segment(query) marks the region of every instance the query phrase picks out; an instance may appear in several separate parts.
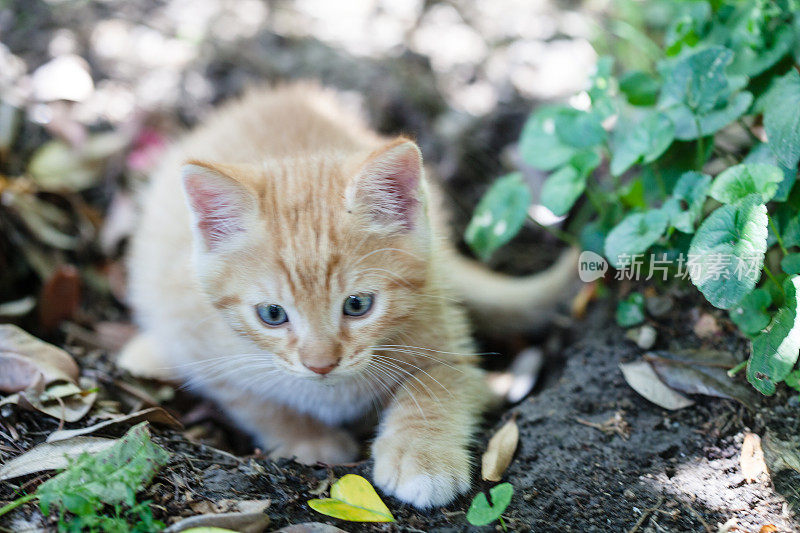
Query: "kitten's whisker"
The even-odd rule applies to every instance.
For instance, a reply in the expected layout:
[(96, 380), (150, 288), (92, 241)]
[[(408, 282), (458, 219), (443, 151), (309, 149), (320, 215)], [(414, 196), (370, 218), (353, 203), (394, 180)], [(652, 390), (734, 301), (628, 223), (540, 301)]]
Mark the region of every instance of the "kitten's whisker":
[(378, 357), (380, 359), (386, 359), (394, 361), (398, 363), (405, 364), (410, 366), (418, 371), (423, 373), (435, 382), (451, 396), (451, 398), (454, 398), (453, 394), (443, 385), (435, 378), (426, 371), (420, 367), (413, 364), (407, 361), (383, 355), (375, 354), (374, 353), (374, 357)]
[[(434, 393), (432, 389), (417, 376), (413, 373), (401, 367), (394, 363), (387, 361), (380, 361), (380, 363), (384, 365), (388, 365), (392, 368), (394, 368), (401, 372), (402, 372), (409, 376), (413, 379), (420, 383), (420, 384), (427, 392), (430, 397), (438, 402), (439, 400), (438, 396)], [(449, 392), (446, 388), (445, 391)]]
[[(413, 392), (405, 385), (408, 383), (401, 379), (397, 378), (395, 373), (389, 369), (384, 367), (380, 367), (377, 362), (371, 361), (375, 364), (378, 369), (382, 370), (385, 374), (393, 379), (397, 382), (399, 386), (403, 388), (412, 400), (416, 406), (420, 413), (423, 419), (427, 421), (427, 417), (426, 417), (424, 412), (417, 400)], [(409, 383), (407, 384), (413, 386), (413, 385)], [(416, 391), (417, 389), (414, 387)]]
[(443, 359), (419, 352), (412, 350), (403, 349), (399, 348), (392, 348), (370, 347), (376, 349), (383, 351), (388, 351), (392, 352), (408, 354), (413, 356), (431, 360), (436, 363), (447, 367), (453, 370), (458, 372), (463, 373), (463, 370), (452, 365)]
[(395, 347), (429, 351), (437, 353), (453, 355), (472, 356), (501, 355), (497, 352), (484, 352), (476, 353), (456, 352), (437, 350), (429, 348), (407, 345), (391, 345), (388, 344), (384, 345), (376, 345), (371, 347), (391, 348)]

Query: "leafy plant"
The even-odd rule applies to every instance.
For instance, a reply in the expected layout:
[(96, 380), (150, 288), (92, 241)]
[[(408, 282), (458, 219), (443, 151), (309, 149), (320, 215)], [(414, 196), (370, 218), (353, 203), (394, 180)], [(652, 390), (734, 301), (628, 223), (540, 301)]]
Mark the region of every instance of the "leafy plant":
[[(747, 379), (761, 394), (772, 395), (781, 381), (796, 387), (800, 328), (796, 293), (800, 279), (800, 186), (797, 182), (800, 142), (800, 4), (797, 0), (701, 1), (659, 3), (670, 14), (661, 30), (662, 46), (655, 46), (645, 34), (635, 34), (636, 41), (654, 58), (651, 64), (614, 76), (613, 58), (602, 57), (583, 99), (588, 104), (579, 109), (562, 104), (535, 109), (522, 130), (518, 148), (524, 163), (550, 173), (541, 191), (540, 203), (557, 215), (569, 215), (568, 239), (579, 239), (583, 247), (604, 254), (613, 267), (651, 273), (659, 257), (673, 277), (688, 278), (712, 305), (729, 311), (732, 320), (753, 343), (747, 367)], [(469, 230), (464, 237), (479, 257), (485, 258), (519, 227), (522, 194), (515, 194), (512, 208), (498, 181), (483, 199), (474, 220), (491, 211), (493, 225), (504, 227), (503, 239), (490, 242)], [(626, 327), (645, 319), (641, 303), (633, 295), (618, 308), (617, 321)], [(506, 224), (499, 218), (512, 211)]]
[(476, 526), (480, 526), (487, 525), (499, 519), (505, 531), (505, 526), (502, 520), (502, 514), (510, 503), (513, 495), (513, 486), (507, 482), (495, 486), (490, 489), (489, 493), (492, 499), (492, 504), (489, 503), (484, 493), (480, 492), (475, 496), (468, 510), (466, 517), (469, 523)]
[[(44, 515), (56, 510), (60, 515), (59, 531), (149, 532), (163, 529), (164, 524), (154, 519), (148, 502), (136, 502), (136, 493), (149, 484), (155, 474), (169, 459), (169, 453), (152, 441), (145, 422), (133, 427), (111, 447), (91, 455), (84, 453), (71, 463), (67, 469), (39, 486), (35, 494), (26, 495), (0, 510), (0, 515), (36, 498)], [(103, 512), (108, 505), (114, 511), (110, 514)]]

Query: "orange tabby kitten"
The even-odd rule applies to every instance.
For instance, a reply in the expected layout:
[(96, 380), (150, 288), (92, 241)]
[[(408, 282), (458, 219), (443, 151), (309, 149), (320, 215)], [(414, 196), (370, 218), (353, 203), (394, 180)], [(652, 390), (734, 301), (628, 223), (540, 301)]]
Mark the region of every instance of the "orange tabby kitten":
[(385, 139), (368, 130), (359, 119), (340, 109), (332, 96), (308, 85), (255, 91), (219, 110), (168, 152), (143, 199), (144, 213), (130, 251), (130, 300), (142, 331), (121, 354), (120, 365), (154, 373), (170, 369), (217, 401), (273, 455), (291, 457), (306, 463), (353, 461), (360, 445), (343, 426), (381, 415), (372, 449), (375, 484), (391, 495), (422, 508), (446, 504), (470, 488), (470, 439), (490, 396), (481, 370), (476, 367), (466, 314), (455, 300), (460, 298), (475, 309), (484, 326), (509, 328), (529, 326), (559, 294), (573, 273), (563, 264), (531, 279), (509, 280), (459, 258), (448, 246), (418, 147), (407, 138)]

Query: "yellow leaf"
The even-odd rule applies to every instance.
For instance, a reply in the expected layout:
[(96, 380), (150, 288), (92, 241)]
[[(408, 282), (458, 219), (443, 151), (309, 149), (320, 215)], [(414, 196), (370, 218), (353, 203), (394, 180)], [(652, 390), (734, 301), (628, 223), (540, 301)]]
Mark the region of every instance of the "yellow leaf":
[(394, 517), (369, 482), (363, 477), (348, 473), (332, 485), (331, 492), (331, 498), (309, 500), (308, 503), (311, 508), (325, 515), (350, 521), (361, 522), (394, 522)]

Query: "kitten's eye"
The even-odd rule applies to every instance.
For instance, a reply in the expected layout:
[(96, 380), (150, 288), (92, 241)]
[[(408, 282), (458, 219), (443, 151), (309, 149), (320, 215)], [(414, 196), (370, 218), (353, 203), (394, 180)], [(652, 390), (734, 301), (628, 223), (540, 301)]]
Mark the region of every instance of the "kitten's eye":
[(354, 295), (351, 295), (346, 298), (343, 305), (343, 313), (348, 316), (357, 317), (364, 316), (371, 308), (373, 304), (374, 295), (370, 294), (358, 294)]
[(256, 304), (256, 310), (259, 317), (265, 324), (272, 326), (278, 326), (288, 321), (288, 317), (283, 307), (275, 304)]

